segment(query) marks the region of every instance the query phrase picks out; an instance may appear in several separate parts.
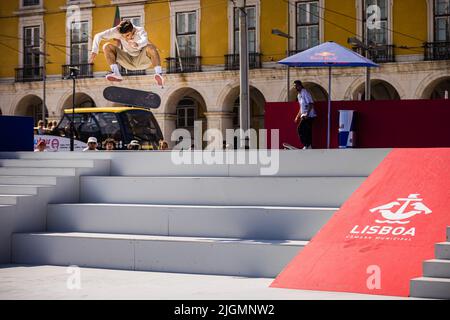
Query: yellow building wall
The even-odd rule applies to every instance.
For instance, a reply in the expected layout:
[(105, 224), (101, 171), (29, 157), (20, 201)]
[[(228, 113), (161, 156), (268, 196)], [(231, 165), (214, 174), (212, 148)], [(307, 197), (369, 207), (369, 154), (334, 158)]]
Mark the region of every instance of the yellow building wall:
[(170, 9), (168, 3), (156, 3), (154, 4), (149, 4), (145, 6), (145, 14), (146, 30), (148, 34), (149, 40), (158, 48), (161, 60), (162, 66), (165, 66), (165, 58), (170, 57)]
[[(401, 55), (411, 55), (423, 53), (423, 49), (418, 47), (422, 46), (424, 42), (428, 42), (427, 19), (427, 5), (425, 0), (409, 0), (407, 1), (394, 1), (393, 14), (393, 30), (397, 31), (393, 35), (393, 43), (399, 46), (403, 46), (414, 47), (410, 50), (400, 49), (396, 49), (396, 54)], [(400, 34), (401, 33), (406, 34), (407, 36)]]
[[(92, 23), (93, 21), (92, 30), (92, 35), (91, 33), (92, 41), (96, 34), (104, 31), (113, 27), (114, 19), (116, 11), (116, 7), (102, 7), (98, 8), (92, 8)], [(102, 42), (100, 45), (100, 50), (98, 56), (95, 61), (93, 70), (96, 72), (109, 71), (110, 69), (104, 57), (102, 47), (106, 42)], [(98, 6), (106, 5), (110, 4), (110, 1), (102, 0), (95, 1), (97, 7)]]
[(228, 6), (227, 2), (219, 2), (208, 0), (201, 0), (201, 10), (200, 33), (200, 45), (202, 60), (202, 64), (207, 65), (216, 65), (224, 63), (224, 57), (228, 52)]
[[(347, 41), (349, 37), (355, 37), (357, 25), (358, 21), (356, 19), (356, 15), (355, 0), (333, 0), (335, 1), (326, 0), (325, 8), (330, 10), (324, 10), (324, 42), (333, 41), (341, 45), (351, 48), (351, 45), (348, 45)], [(345, 15), (350, 17), (343, 16)]]
[(261, 48), (261, 52), (263, 55), (263, 62), (272, 61), (277, 61), (286, 57), (287, 43), (287, 39), (272, 34), (272, 29), (278, 29), (287, 33), (288, 29), (287, 20), (288, 4), (283, 1), (275, 0), (263, 0), (261, 3), (260, 30)]
[[(200, 41), (202, 61), (203, 65), (215, 65), (224, 63), (224, 55), (228, 53), (228, 1), (222, 1), (201, 0), (201, 16)], [(417, 47), (410, 50), (396, 48), (396, 55), (422, 54), (424, 49), (419, 48), (427, 39), (427, 11), (426, 0), (395, 0), (393, 10), (393, 28), (397, 32), (393, 34), (393, 43), (398, 46)], [(286, 39), (271, 34), (272, 29), (279, 29), (284, 32), (288, 31), (287, 20), (287, 2), (280, 0), (261, 0), (260, 17), (260, 51), (263, 55), (263, 61), (277, 61), (285, 57), (287, 46)], [(60, 8), (66, 5), (66, 0), (46, 0), (43, 5), (47, 11), (44, 17), (47, 33), (47, 39), (49, 43), (46, 48), (49, 55), (48, 59), (51, 63), (47, 65), (48, 74), (53, 75), (61, 74), (61, 66), (66, 64), (67, 55), (65, 27), (66, 15)], [(19, 9), (19, 0), (14, 1), (0, 1), (0, 47), (2, 51), (0, 69), (0, 77), (14, 77), (14, 69), (19, 63), (19, 51), (18, 26), (19, 18), (13, 15)], [(326, 9), (324, 13), (325, 20), (324, 27), (324, 41), (333, 41), (348, 47), (347, 39), (356, 33), (357, 27), (355, 0), (325, 0)], [(170, 9), (167, 2), (145, 3), (145, 26), (149, 34), (149, 39), (159, 48), (163, 66), (165, 66), (165, 58), (170, 57)], [(93, 23), (91, 38), (97, 33), (112, 27), (116, 9), (109, 0), (94, 0), (95, 6), (92, 10)], [(105, 71), (109, 69), (101, 51), (99, 56), (95, 62), (94, 72)], [(401, 33), (409, 35), (404, 37)], [(333, 11), (349, 16), (344, 16)]]
[(8, 18), (6, 19), (1, 19), (0, 36), (0, 77), (4, 78), (6, 77), (10, 78), (15, 76), (15, 72), (14, 68), (19, 64), (18, 39), (18, 18)]
[(18, 2), (12, 1), (0, 1), (0, 17), (9, 17), (0, 19), (0, 48), (1, 52), (0, 57), (0, 77), (14, 77), (15, 73), (14, 69), (18, 64), (19, 60), (18, 43), (18, 17), (12, 17), (12, 13), (18, 9)]
[(62, 65), (66, 65), (66, 59), (69, 52), (66, 47), (66, 33), (65, 29), (66, 21), (66, 13), (56, 13), (58, 14), (44, 15), (44, 21), (46, 30), (46, 37), (47, 41), (46, 46), (47, 53), (49, 56), (47, 58), (47, 75), (60, 75), (62, 72)]

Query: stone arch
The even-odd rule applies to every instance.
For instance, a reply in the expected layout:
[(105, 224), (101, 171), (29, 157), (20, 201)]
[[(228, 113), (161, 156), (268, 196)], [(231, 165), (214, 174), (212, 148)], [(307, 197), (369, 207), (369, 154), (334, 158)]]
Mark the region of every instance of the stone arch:
[[(259, 89), (252, 85), (250, 87), (251, 127), (255, 129), (264, 129), (264, 113), (265, 109), (266, 99), (264, 95)], [(237, 114), (239, 109), (239, 101), (240, 87), (236, 86), (230, 89), (229, 87), (228, 93), (222, 98), (221, 110), (225, 112), (229, 112), (233, 114), (233, 126), (236, 127), (239, 118)]]
[[(91, 107), (96, 107), (97, 105), (95, 101), (92, 97), (92, 96), (86, 93), (82, 92), (76, 92), (75, 95), (75, 104), (76, 108)], [(72, 108), (72, 99), (73, 95), (71, 90), (63, 96), (60, 101), (59, 108), (59, 110), (61, 116), (64, 111), (64, 109), (68, 109)]]
[(168, 94), (166, 103), (164, 105), (164, 112), (171, 114), (176, 114), (176, 109), (179, 102), (184, 98), (190, 98), (195, 100), (199, 105), (202, 109), (203, 113), (207, 112), (207, 105), (205, 101), (204, 96), (196, 89), (189, 87), (182, 87), (174, 90)]
[[(33, 94), (29, 94), (20, 98), (20, 99), (15, 106), (14, 115), (27, 116), (33, 117), (35, 126), (37, 125), (38, 121), (42, 119), (42, 108), (43, 100), (38, 96)], [(49, 114), (48, 113), (48, 109), (49, 108), (45, 107), (45, 118), (47, 119)]]
[[(405, 96), (398, 85), (393, 84), (389, 81), (382, 79), (377, 78), (371, 80), (371, 90), (372, 100), (399, 100)], [(346, 93), (345, 97), (351, 100), (365, 100), (365, 81), (358, 78), (349, 88)]]
[(216, 105), (220, 107), (222, 111), (226, 112), (227, 110), (229, 113), (232, 108), (233, 107), (228, 107), (226, 106), (230, 104), (229, 98), (232, 91), (233, 93), (235, 89), (239, 91), (239, 85), (240, 85), (239, 81), (233, 81), (235, 82), (231, 82), (224, 86), (224, 87), (218, 95)]
[(414, 94), (414, 99), (423, 99), (423, 97), (427, 95), (429, 88), (441, 80), (450, 76), (447, 70), (442, 70), (440, 71), (435, 71), (429, 74), (421, 81), (418, 84)]
[[(313, 100), (317, 102), (322, 101), (327, 101), (328, 99), (328, 93), (326, 89), (324, 87), (317, 83), (313, 82), (303, 82), (304, 87), (310, 92), (313, 98)], [(297, 97), (298, 93), (296, 89), (292, 87), (289, 91), (289, 101), (291, 102), (293, 101), (297, 101)]]
[(442, 77), (439, 77), (428, 83), (428, 85), (423, 88), (421, 93), (419, 97), (422, 99), (444, 99), (445, 97), (445, 91), (447, 91), (450, 95), (450, 76), (446, 76)]
[(194, 121), (202, 121), (202, 127), (203, 133), (207, 128), (207, 119), (205, 114), (207, 111), (207, 105), (203, 96), (198, 90), (190, 87), (182, 87), (172, 91), (168, 96), (166, 103), (164, 105), (165, 113), (173, 114), (176, 115), (175, 124), (174, 128), (184, 128), (191, 132), (191, 137), (194, 138), (194, 129), (192, 121), (188, 119), (188, 113), (192, 110), (194, 110)]
[(168, 93), (166, 95), (166, 99), (162, 103), (164, 113), (172, 114), (176, 114), (176, 108), (179, 101), (184, 97), (190, 97), (196, 100), (201, 106), (204, 112), (208, 111), (205, 95), (201, 93), (199, 89), (192, 87), (179, 86), (179, 87), (173, 89)]

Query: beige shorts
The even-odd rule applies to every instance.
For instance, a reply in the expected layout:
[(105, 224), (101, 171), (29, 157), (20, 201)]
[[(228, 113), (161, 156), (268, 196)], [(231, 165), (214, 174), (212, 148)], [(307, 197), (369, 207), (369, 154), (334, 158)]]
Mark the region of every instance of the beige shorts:
[(133, 71), (138, 70), (144, 70), (150, 68), (152, 64), (151, 59), (147, 56), (146, 51), (147, 50), (142, 50), (140, 54), (139, 55), (135, 57), (130, 55), (126, 52), (120, 48), (116, 47), (117, 57), (117, 63), (126, 69), (129, 70)]

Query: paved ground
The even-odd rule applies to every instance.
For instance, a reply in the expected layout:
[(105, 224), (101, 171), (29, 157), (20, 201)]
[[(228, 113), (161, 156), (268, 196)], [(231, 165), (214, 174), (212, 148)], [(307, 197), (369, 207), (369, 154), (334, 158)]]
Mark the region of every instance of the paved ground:
[(279, 289), (269, 288), (272, 279), (182, 274), (130, 271), (84, 268), (80, 268), (81, 289), (68, 289), (67, 283), (71, 276), (69, 283), (76, 284), (73, 277), (73, 273), (69, 275), (67, 267), (44, 266), (0, 265), (0, 300), (24, 299), (116, 299), (195, 300), (219, 299), (224, 300), (308, 300), (387, 299), (401, 299), (396, 297), (341, 293)]

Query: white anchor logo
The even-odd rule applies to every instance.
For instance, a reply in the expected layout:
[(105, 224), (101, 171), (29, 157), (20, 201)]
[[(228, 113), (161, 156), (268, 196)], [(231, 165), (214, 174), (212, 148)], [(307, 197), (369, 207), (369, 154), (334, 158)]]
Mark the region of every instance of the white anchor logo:
[[(387, 220), (376, 220), (377, 223), (400, 224), (407, 224), (411, 221), (404, 221), (409, 219), (418, 214), (429, 214), (433, 212), (430, 209), (422, 203), (423, 199), (419, 198), (420, 194), (412, 194), (407, 198), (399, 198), (395, 201), (378, 207), (376, 208), (370, 209), (370, 213), (379, 212), (382, 217)], [(409, 205), (413, 208), (411, 211), (405, 212)], [(400, 207), (397, 211), (393, 212), (392, 208), (400, 206)], [(403, 204), (400, 202), (404, 202)]]

